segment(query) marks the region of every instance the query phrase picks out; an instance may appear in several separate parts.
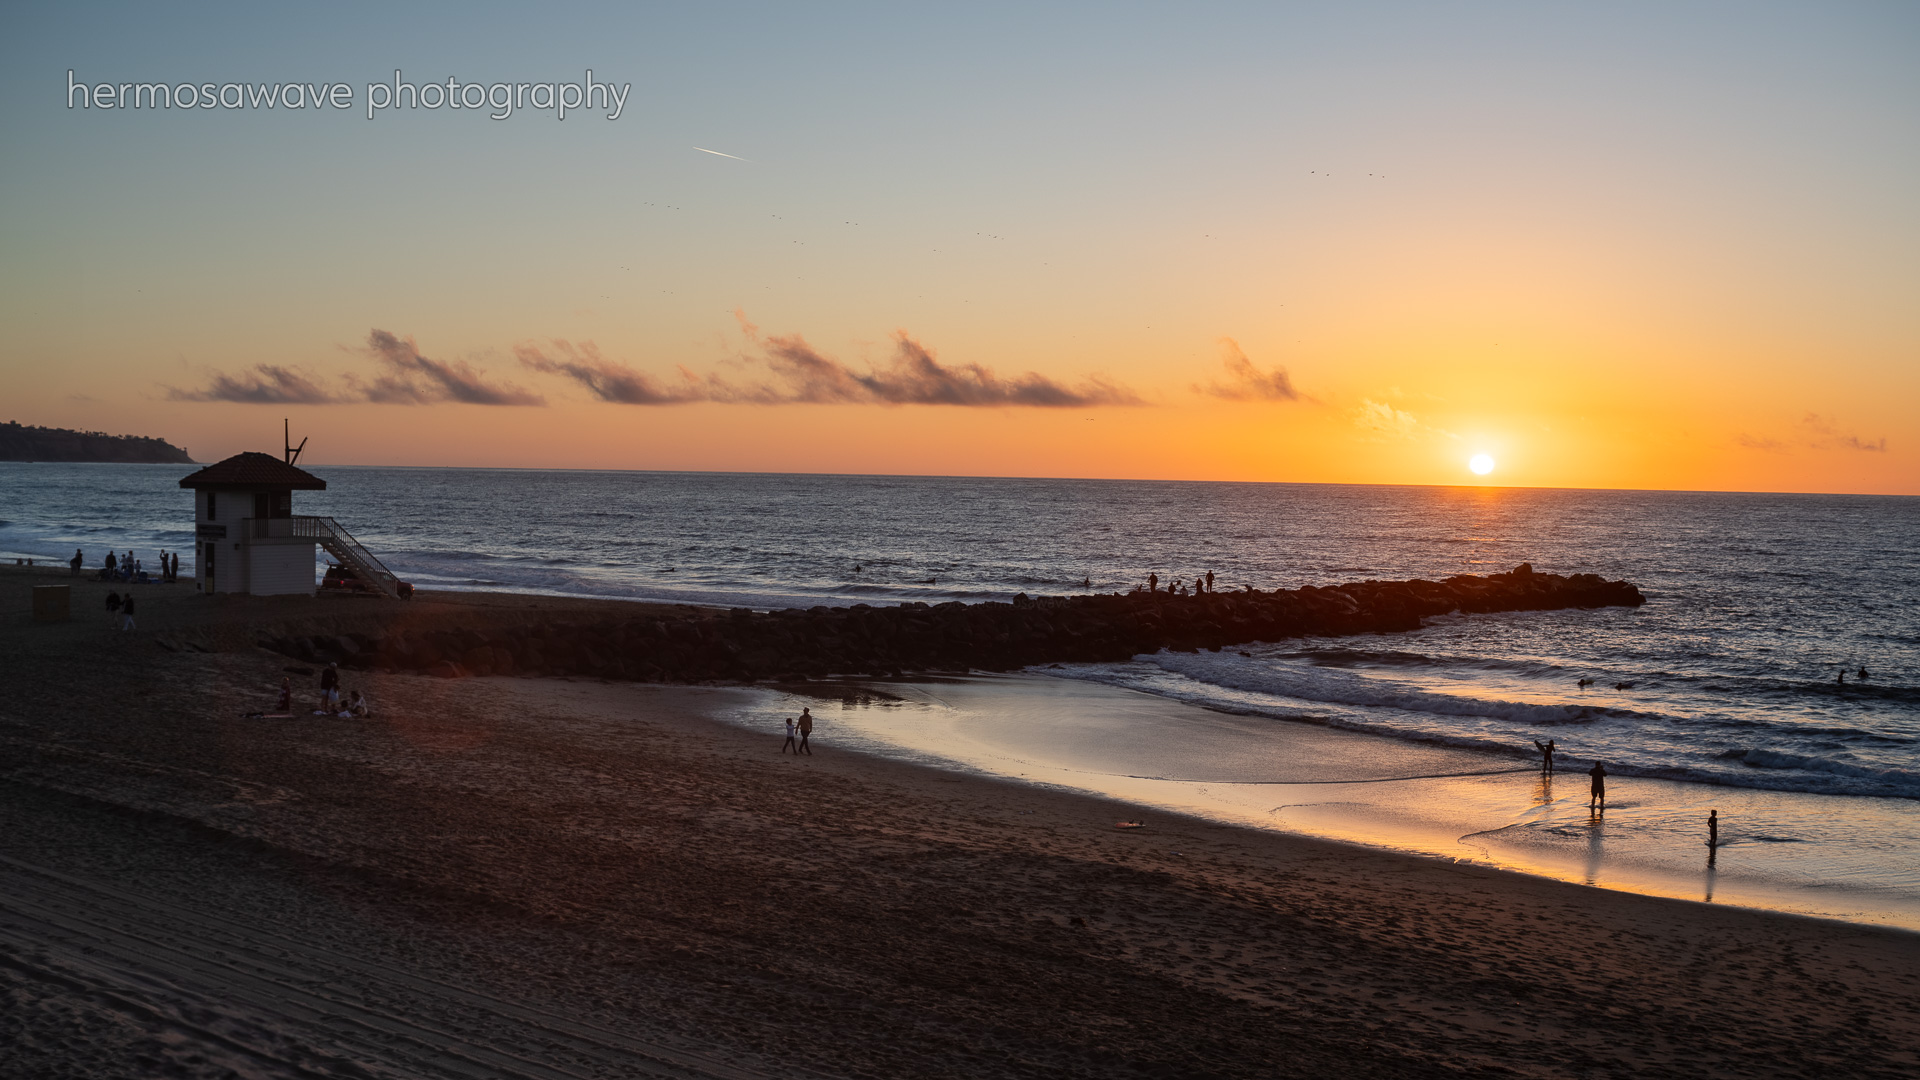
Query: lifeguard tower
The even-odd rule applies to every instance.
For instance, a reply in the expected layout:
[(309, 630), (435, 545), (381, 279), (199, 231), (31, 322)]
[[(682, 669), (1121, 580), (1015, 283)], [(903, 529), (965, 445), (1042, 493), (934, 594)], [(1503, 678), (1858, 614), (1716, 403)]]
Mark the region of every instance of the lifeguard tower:
[(326, 490), (326, 482), (294, 465), (300, 450), (288, 446), (283, 460), (261, 452), (243, 452), (180, 479), (180, 487), (195, 490), (197, 562), (200, 587), (204, 592), (261, 595), (314, 594), (317, 544), (379, 593), (398, 599), (405, 591), (396, 577), (331, 517), (294, 515), (292, 499), (295, 490)]

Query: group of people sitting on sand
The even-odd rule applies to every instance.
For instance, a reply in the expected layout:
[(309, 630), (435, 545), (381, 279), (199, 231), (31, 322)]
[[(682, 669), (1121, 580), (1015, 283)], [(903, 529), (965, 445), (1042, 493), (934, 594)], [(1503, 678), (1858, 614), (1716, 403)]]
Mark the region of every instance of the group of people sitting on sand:
[[(312, 710), (312, 715), (345, 718), (365, 718), (373, 716), (373, 708), (370, 699), (358, 688), (343, 698), (339, 680), (338, 663), (331, 663), (321, 672), (318, 707)], [(272, 713), (258, 712), (245, 714), (250, 718), (289, 718), (293, 716), (293, 690), (290, 678), (283, 678), (276, 707)]]

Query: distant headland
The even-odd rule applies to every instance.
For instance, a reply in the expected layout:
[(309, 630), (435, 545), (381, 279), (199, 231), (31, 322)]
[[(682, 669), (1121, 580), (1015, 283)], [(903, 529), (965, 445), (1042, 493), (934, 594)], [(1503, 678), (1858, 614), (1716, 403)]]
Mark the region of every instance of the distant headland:
[(21, 425), (10, 420), (0, 427), (0, 461), (55, 462), (169, 463), (189, 464), (194, 462), (185, 450), (159, 438)]

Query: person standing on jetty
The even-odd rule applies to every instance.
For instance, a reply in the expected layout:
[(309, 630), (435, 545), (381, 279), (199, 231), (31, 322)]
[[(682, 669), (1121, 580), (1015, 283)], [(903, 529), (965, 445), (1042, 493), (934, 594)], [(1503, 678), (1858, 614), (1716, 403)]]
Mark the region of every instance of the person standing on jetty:
[(1588, 771), (1588, 775), (1592, 778), (1590, 792), (1590, 808), (1597, 808), (1604, 811), (1605, 805), (1605, 780), (1607, 773), (1603, 763), (1596, 761), (1595, 765)]
[(1158, 586), (1158, 578), (1157, 573), (1150, 573), (1148, 578), (1149, 590), (1150, 593), (1157, 592)]
[(784, 755), (791, 747), (797, 756), (798, 751), (796, 741), (796, 723), (793, 717), (785, 718), (786, 736), (780, 752)]
[(1543, 756), (1541, 771), (1550, 774), (1554, 772), (1554, 756), (1556, 745), (1555, 741), (1550, 739), (1544, 744), (1534, 739), (1534, 745), (1539, 749)]
[(811, 757), (811, 751), (809, 743), (810, 734), (813, 729), (813, 719), (808, 708), (803, 708), (803, 711), (797, 722), (797, 727), (799, 734), (799, 741), (795, 751), (796, 755), (803, 751)]
[(1214, 590), (1214, 585), (1215, 577), (1212, 571), (1208, 571), (1205, 575), (1206, 591), (1211, 594)]

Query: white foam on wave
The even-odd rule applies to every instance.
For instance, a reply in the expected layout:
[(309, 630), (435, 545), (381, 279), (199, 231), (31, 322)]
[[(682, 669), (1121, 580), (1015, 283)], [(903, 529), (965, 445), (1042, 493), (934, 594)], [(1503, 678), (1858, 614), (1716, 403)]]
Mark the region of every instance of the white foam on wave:
[[(1320, 724), (1412, 741), (1479, 751), (1510, 760), (1534, 756), (1533, 740), (1553, 738), (1562, 743), (1562, 759), (1569, 767), (1583, 767), (1599, 759), (1614, 774), (1808, 793), (1920, 798), (1920, 772), (1848, 761), (1842, 756), (1743, 746), (1705, 745), (1696, 723), (1663, 712), (1592, 705), (1519, 702), (1466, 693), (1440, 693), (1347, 669), (1316, 666), (1295, 653), (1278, 659), (1249, 659), (1233, 653), (1158, 653), (1124, 664), (1066, 665), (1049, 673), (1127, 688), (1183, 701), (1217, 711)], [(1784, 746), (1806, 738), (1798, 732), (1772, 731)], [(1767, 733), (1747, 730), (1744, 739)]]

